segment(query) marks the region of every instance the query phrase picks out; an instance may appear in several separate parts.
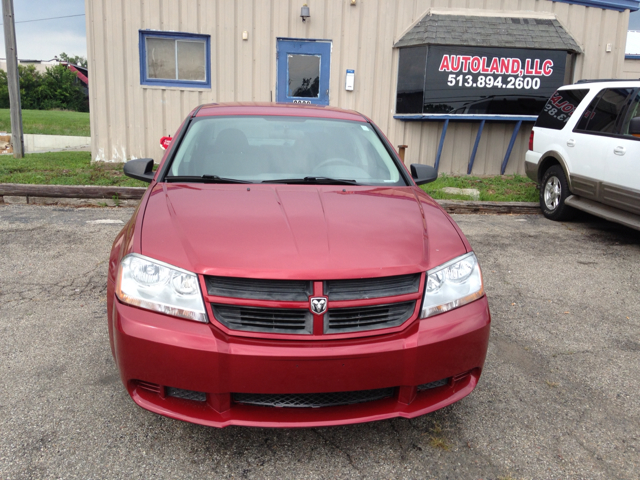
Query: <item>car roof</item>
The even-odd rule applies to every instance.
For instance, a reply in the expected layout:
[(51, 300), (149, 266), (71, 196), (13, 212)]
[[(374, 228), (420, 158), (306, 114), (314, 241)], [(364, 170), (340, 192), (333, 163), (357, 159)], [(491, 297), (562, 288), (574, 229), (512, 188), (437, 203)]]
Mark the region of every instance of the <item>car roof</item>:
[(640, 80), (626, 79), (609, 79), (605, 80), (593, 80), (581, 81), (573, 84), (560, 87), (559, 90), (573, 89), (584, 88), (582, 89), (597, 88), (626, 88), (624, 87), (636, 88), (640, 87)]
[(235, 103), (214, 103), (202, 105), (195, 110), (195, 116), (199, 117), (212, 116), (231, 116), (236, 115), (259, 116), (294, 116), (318, 118), (325, 118), (365, 122), (369, 121), (366, 117), (358, 112), (325, 106), (293, 104), (284, 104), (252, 102), (237, 102)]

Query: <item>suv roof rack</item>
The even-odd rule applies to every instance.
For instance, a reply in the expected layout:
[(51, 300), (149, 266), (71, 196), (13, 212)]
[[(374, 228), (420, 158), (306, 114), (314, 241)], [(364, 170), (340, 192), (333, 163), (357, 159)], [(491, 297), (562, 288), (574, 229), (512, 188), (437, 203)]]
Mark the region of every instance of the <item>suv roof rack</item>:
[(627, 82), (631, 81), (640, 80), (640, 79), (581, 79), (576, 82), (576, 84), (592, 83), (599, 82)]

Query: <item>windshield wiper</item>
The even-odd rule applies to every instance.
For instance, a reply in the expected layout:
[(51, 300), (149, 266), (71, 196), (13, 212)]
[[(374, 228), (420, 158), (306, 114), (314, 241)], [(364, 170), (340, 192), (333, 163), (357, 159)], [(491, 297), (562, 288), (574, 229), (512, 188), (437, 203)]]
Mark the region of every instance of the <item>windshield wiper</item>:
[(166, 176), (164, 181), (171, 182), (186, 182), (209, 183), (227, 183), (232, 184), (236, 183), (241, 184), (253, 183), (253, 182), (242, 180), (230, 178), (221, 177), (216, 175), (208, 175), (206, 174), (201, 176)]
[(323, 177), (307, 176), (308, 177), (300, 178), (281, 179), (269, 180), (264, 181), (261, 183), (271, 183), (294, 184), (327, 184), (350, 185), (359, 185), (355, 180), (343, 179), (339, 179), (327, 177)]

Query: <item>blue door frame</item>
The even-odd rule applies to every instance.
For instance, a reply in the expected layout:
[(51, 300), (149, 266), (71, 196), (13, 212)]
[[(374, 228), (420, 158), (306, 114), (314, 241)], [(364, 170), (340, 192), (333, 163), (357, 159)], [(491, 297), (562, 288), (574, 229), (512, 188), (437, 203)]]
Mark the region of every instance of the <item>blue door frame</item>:
[[(276, 46), (277, 52), (277, 68), (276, 101), (280, 103), (309, 103), (319, 105), (329, 105), (329, 99), (330, 64), (331, 46), (331, 42), (326, 40), (314, 40), (300, 39), (278, 38)], [(290, 96), (288, 91), (289, 79), (289, 55), (311, 55), (320, 56), (319, 97), (300, 97)]]

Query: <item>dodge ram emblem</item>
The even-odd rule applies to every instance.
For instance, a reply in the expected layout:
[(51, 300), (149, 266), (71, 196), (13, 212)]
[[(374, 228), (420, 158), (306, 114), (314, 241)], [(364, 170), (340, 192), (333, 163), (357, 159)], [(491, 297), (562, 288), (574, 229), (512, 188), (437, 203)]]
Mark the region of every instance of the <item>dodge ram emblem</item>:
[(327, 306), (327, 299), (323, 297), (315, 297), (310, 299), (310, 309), (312, 313), (320, 315), (326, 312)]

